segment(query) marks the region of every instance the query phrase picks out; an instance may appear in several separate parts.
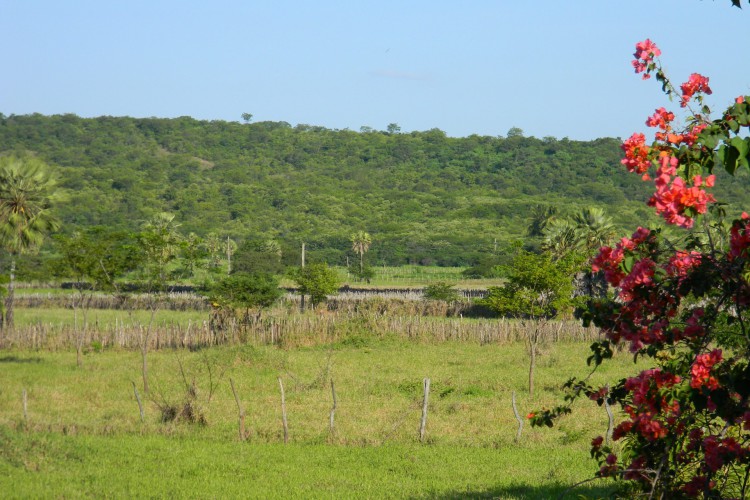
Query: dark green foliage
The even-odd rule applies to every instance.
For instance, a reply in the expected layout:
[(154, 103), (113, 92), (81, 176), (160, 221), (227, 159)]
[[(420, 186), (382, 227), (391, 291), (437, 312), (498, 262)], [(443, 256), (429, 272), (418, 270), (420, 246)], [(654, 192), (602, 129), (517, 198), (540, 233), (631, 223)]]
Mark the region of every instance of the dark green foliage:
[(457, 301), (459, 298), (459, 294), (454, 288), (454, 284), (452, 284), (441, 281), (425, 287), (424, 292), (423, 292), (425, 299), (449, 302)]
[[(162, 211), (174, 214), (183, 235), (194, 233), (205, 240), (211, 232), (242, 242), (248, 238), (279, 241), (284, 265), (299, 265), (299, 243), (306, 241), (309, 260), (344, 265), (351, 254), (350, 234), (365, 228), (375, 242), (365, 256), (371, 265), (431, 264), (467, 266), (495, 248), (525, 236), (535, 206), (562, 207), (570, 214), (589, 206), (618, 207), (611, 212), (616, 225), (629, 227), (649, 194), (650, 186), (626, 171), (619, 162), (622, 155), (617, 138), (583, 142), (527, 137), (517, 134), (507, 138), (479, 136), (452, 139), (439, 130), (406, 133), (358, 132), (276, 122), (244, 123), (196, 120), (184, 117), (174, 119), (102, 117), (88, 120), (72, 115), (43, 116), (36, 114), (0, 119), (0, 144), (5, 151), (29, 151), (59, 170), (59, 186), (66, 197), (54, 205), (65, 233), (96, 225), (137, 232), (143, 223)], [(748, 184), (746, 175), (738, 184), (717, 182), (717, 198), (731, 202), (747, 199)]]
[(327, 296), (335, 293), (338, 289), (340, 285), (339, 279), (336, 271), (324, 263), (309, 264), (303, 268), (297, 268), (291, 274), (292, 279), (296, 282), (300, 293), (309, 296), (313, 307), (325, 300)]
[(253, 273), (235, 272), (212, 285), (210, 289), (210, 300), (217, 305), (233, 308), (249, 309), (256, 308), (263, 308), (271, 306), (283, 293), (279, 286), (278, 279), (269, 273)]
[(59, 277), (87, 283), (95, 290), (113, 290), (116, 285), (115, 281), (139, 265), (141, 255), (135, 236), (123, 231), (113, 231), (100, 227), (93, 227), (83, 231), (75, 233), (71, 236), (57, 236), (56, 241), (56, 248), (60, 256), (51, 263), (53, 274)]
[(359, 263), (356, 263), (349, 266), (348, 270), (352, 277), (357, 281), (369, 283), (375, 277), (375, 272), (372, 267), (365, 264), (364, 266), (360, 267)]
[(273, 240), (245, 240), (238, 248), (232, 258), (232, 273), (259, 273), (282, 274), (284, 270), (282, 262), (282, 248)]
[(181, 266), (180, 270), (182, 278), (189, 278), (193, 276), (197, 267), (210, 267), (210, 262), (206, 261), (210, 256), (209, 250), (203, 239), (194, 233), (191, 233), (181, 241), (179, 254), (181, 259)]
[(500, 266), (507, 263), (504, 255), (502, 256), (490, 255), (486, 255), (481, 257), (472, 265), (463, 271), (462, 274), (465, 278), (471, 279), (494, 278), (502, 277), (502, 269)]
[(164, 292), (167, 288), (169, 279), (174, 278), (170, 265), (178, 257), (183, 240), (173, 214), (163, 213), (156, 214), (143, 225), (142, 229), (137, 235), (137, 247), (140, 252), (140, 265), (138, 269), (142, 286), (148, 292)]

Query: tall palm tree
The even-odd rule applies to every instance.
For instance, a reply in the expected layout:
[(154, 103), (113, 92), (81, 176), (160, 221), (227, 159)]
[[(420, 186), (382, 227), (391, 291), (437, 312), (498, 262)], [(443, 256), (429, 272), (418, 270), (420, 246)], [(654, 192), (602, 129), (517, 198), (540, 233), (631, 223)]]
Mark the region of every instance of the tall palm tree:
[(372, 242), (371, 237), (368, 232), (362, 231), (358, 231), (349, 236), (352, 243), (352, 250), (360, 255), (360, 275), (362, 275), (364, 269), (363, 258), (364, 254), (368, 251), (370, 246)]
[(18, 255), (37, 251), (43, 240), (45, 234), (58, 228), (59, 224), (56, 218), (51, 214), (50, 207), (56, 183), (45, 164), (36, 158), (19, 158), (11, 156), (0, 157), (0, 244), (11, 256), (8, 292), (6, 300), (5, 325), (12, 329), (14, 325), (13, 307), (16, 260)]

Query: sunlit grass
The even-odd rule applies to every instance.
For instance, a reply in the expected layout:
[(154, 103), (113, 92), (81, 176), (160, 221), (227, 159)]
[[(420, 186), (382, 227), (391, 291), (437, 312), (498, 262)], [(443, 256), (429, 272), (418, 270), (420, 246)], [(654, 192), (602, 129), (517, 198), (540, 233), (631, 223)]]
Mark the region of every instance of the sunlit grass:
[[(552, 429), (525, 429), (520, 443), (514, 443), (517, 426), (511, 407), (511, 394), (516, 390), (521, 414), (561, 402), (560, 385), (571, 375), (585, 375), (586, 343), (559, 342), (545, 346), (538, 360), (535, 400), (529, 400), (527, 390), (527, 357), (522, 343), (481, 345), (463, 342), (413, 343), (386, 336), (330, 345), (286, 350), (271, 346), (218, 347), (194, 351), (165, 349), (149, 353), (151, 394), (143, 395), (138, 352), (118, 350), (88, 353), (79, 369), (73, 352), (5, 351), (0, 356), (0, 487), (19, 496), (75, 496), (82, 491), (94, 496), (243, 496), (311, 496), (433, 497), (462, 495), (507, 498), (542, 498), (559, 494), (565, 487), (592, 475), (596, 465), (586, 458), (591, 437), (605, 433), (608, 421), (604, 409), (587, 400), (576, 403), (574, 414)], [(187, 385), (197, 387), (196, 407), (205, 417), (207, 425), (160, 421), (160, 406), (184, 404)], [(632, 371), (630, 356), (620, 355), (591, 381), (600, 384)], [(424, 376), (432, 379), (425, 443), (420, 445), (418, 435)], [(232, 378), (246, 413), (247, 443), (238, 443), (237, 408), (228, 379)], [(283, 445), (278, 377), (284, 382), (291, 445)], [(333, 436), (330, 432), (331, 379), (335, 384), (338, 401)], [(133, 389), (134, 381), (145, 404), (146, 423), (141, 423)], [(22, 392), (27, 394), (27, 421), (23, 415)]]
[[(15, 308), (15, 322), (18, 327), (41, 324), (59, 327), (72, 327), (76, 318), (76, 312), (71, 308), (62, 308), (58, 307), (46, 308)], [(152, 317), (150, 311), (142, 310), (89, 309), (86, 314), (87, 321), (92, 328), (110, 329), (120, 325), (147, 325)], [(194, 324), (208, 319), (208, 313), (204, 311), (176, 311), (165, 309), (159, 309), (154, 316), (154, 327), (165, 326), (180, 324), (185, 327), (190, 321)], [(77, 313), (77, 317), (80, 325), (83, 320), (83, 312), (79, 309)]]

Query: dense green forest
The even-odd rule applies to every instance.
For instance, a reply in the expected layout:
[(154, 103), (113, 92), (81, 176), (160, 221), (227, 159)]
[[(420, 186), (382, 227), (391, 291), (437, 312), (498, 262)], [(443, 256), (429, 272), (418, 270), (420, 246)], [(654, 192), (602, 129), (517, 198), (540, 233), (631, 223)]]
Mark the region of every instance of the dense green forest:
[[(634, 221), (657, 220), (644, 204), (652, 187), (620, 166), (620, 139), (606, 138), (583, 142), (565, 139), (524, 137), (521, 131), (513, 128), (506, 137), (475, 136), (452, 139), (439, 129), (417, 132), (331, 130), (322, 127), (274, 122), (244, 123), (220, 121), (200, 121), (187, 117), (173, 119), (116, 117), (82, 118), (72, 114), (7, 116), (0, 114), (0, 153), (33, 154), (54, 167), (62, 196), (55, 207), (65, 233), (97, 224), (132, 231), (158, 212), (174, 213), (184, 235), (193, 232), (204, 237), (211, 232), (241, 241), (249, 239), (276, 239), (284, 251), (285, 260), (296, 259), (300, 242), (306, 243), (310, 258), (340, 265), (353, 257), (349, 235), (364, 229), (373, 236), (368, 258), (370, 264), (407, 264), (468, 265), (516, 240), (525, 238), (534, 206), (554, 206), (562, 216), (591, 205), (603, 208), (623, 230), (633, 229)], [(717, 188), (717, 198), (735, 202), (747, 199), (747, 178)]]

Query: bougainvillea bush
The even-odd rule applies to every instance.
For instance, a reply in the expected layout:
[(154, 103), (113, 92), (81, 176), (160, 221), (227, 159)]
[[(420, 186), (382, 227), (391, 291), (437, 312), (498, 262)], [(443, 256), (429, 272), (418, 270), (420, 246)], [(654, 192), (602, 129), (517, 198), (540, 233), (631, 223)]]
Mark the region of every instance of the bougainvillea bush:
[(613, 292), (607, 299), (593, 299), (576, 313), (586, 326), (593, 325), (602, 331), (602, 340), (593, 344), (589, 363), (594, 369), (620, 349), (628, 349), (637, 358), (649, 358), (652, 368), (615, 383), (612, 387), (591, 387), (586, 380), (571, 379), (566, 385), (569, 390), (566, 405), (534, 413), (531, 424), (552, 426), (555, 418), (570, 411), (572, 400), (584, 395), (602, 404), (606, 400), (621, 407), (623, 418), (615, 427), (610, 440), (601, 436), (593, 439), (591, 454), (599, 463), (598, 476), (627, 481), (628, 495), (673, 498), (744, 498), (750, 495), (750, 401), (750, 216), (744, 213), (731, 223), (725, 219), (731, 208), (718, 203), (710, 191), (716, 181), (714, 170), (724, 168), (730, 175), (750, 166), (750, 102), (750, 96), (741, 96), (716, 120), (702, 100), (710, 93), (709, 78), (694, 72), (682, 85), (674, 86), (662, 69), (659, 47), (648, 39), (637, 44), (633, 62), (634, 71), (645, 79), (654, 78), (685, 118), (682, 126), (676, 124), (674, 112), (660, 107), (645, 122), (655, 131), (652, 142), (643, 133), (635, 133), (623, 143), (623, 166), (654, 185), (654, 193), (648, 202), (668, 225), (682, 228), (680, 237), (667, 237), (663, 231), (641, 227), (611, 247), (603, 247), (593, 261), (593, 271), (602, 272)]

